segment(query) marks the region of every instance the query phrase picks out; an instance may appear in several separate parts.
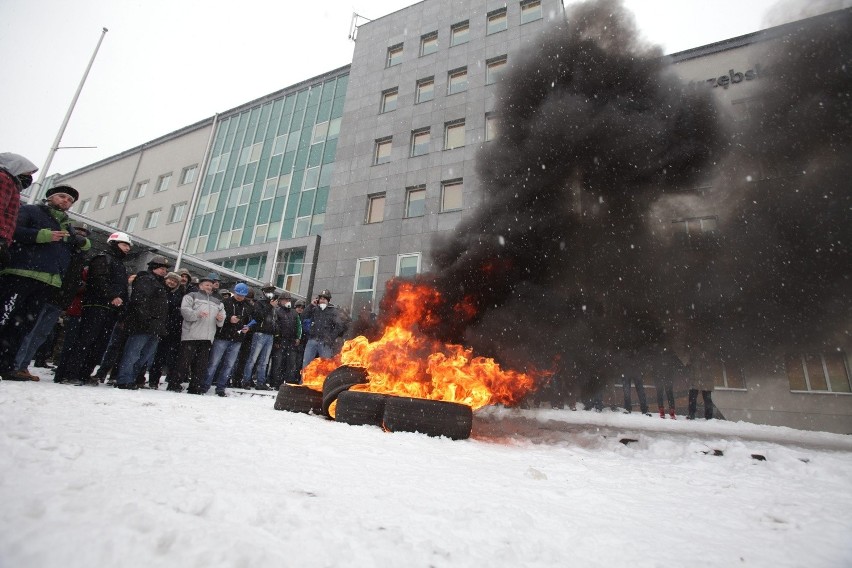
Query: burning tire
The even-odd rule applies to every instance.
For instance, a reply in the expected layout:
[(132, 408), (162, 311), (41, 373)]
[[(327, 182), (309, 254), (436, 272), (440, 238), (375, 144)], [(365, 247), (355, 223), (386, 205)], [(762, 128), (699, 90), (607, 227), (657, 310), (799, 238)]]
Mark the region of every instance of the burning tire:
[(347, 390), (340, 393), (337, 400), (334, 420), (352, 425), (369, 425), (378, 426), (382, 425), (386, 402), (392, 396), (378, 393)]
[(322, 411), (326, 416), (330, 416), (328, 410), (331, 403), (335, 401), (340, 393), (347, 390), (353, 385), (367, 383), (367, 373), (364, 368), (347, 366), (342, 366), (329, 373), (323, 384), (322, 399)]
[(469, 438), (472, 427), (472, 408), (464, 404), (404, 397), (389, 397), (385, 404), (383, 423), (384, 428), (392, 432), (398, 431), (417, 432), (432, 436), (444, 436), (456, 440)]
[(302, 413), (311, 413), (318, 414), (322, 409), (322, 393), (318, 391), (299, 385), (293, 385), (285, 383), (280, 386), (274, 405), (274, 409)]

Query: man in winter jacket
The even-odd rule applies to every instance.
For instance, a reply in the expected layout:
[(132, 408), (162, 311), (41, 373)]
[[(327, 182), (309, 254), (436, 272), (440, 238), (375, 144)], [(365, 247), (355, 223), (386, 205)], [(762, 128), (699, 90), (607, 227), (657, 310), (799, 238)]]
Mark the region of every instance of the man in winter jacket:
[(168, 299), (164, 276), (168, 273), (169, 263), (165, 257), (157, 255), (149, 260), (146, 271), (139, 272), (133, 282), (132, 291), (128, 304), (125, 322), (127, 337), (115, 386), (120, 389), (136, 390), (136, 379), (143, 367), (150, 367), (160, 338), (168, 333)]
[(218, 328), (223, 326), (225, 318), (225, 310), (220, 299), (213, 294), (213, 280), (205, 276), (198, 282), (199, 290), (184, 295), (181, 305), (181, 314), (183, 319), (180, 350), (178, 360), (178, 373), (174, 381), (170, 376), (168, 390), (179, 392), (183, 390), (181, 384), (189, 375), (189, 384), (188, 393), (193, 394), (202, 394), (201, 385), (208, 365), (210, 349)]
[(345, 333), (346, 327), (334, 306), (330, 304), (331, 294), (329, 290), (322, 290), (315, 300), (307, 307), (302, 318), (311, 320), (310, 331), (310, 337), (306, 344), (302, 366), (305, 367), (318, 357), (326, 359), (334, 356), (334, 342)]
[(243, 370), (242, 381), (242, 388), (250, 388), (253, 371), (256, 369), (256, 375), (257, 379), (256, 390), (272, 390), (266, 385), (267, 371), (267, 366), (271, 352), (274, 338), (279, 333), (278, 320), (276, 312), (279, 298), (273, 286), (267, 286), (262, 289), (264, 298), (256, 302), (251, 313), (251, 318), (255, 323), (251, 326), (254, 332), (248, 357)]
[(17, 379), (12, 376), (7, 376), (14, 366), (14, 358), (25, 335), (30, 331), (51, 291), (61, 287), (62, 279), (74, 254), (80, 250), (87, 250), (92, 246), (88, 238), (79, 238), (71, 228), (67, 212), (78, 197), (78, 192), (70, 186), (56, 186), (47, 191), (42, 204), (22, 206), (19, 211), (8, 265), (0, 274), (0, 373), (6, 378)]
[(91, 377), (94, 367), (98, 365), (110, 339), (110, 337), (128, 296), (128, 276), (123, 260), (131, 249), (132, 242), (129, 236), (122, 232), (114, 232), (107, 238), (108, 250), (91, 258), (88, 269), (79, 334), (80, 339), (78, 356), (72, 359), (68, 369), (68, 378), (63, 382), (79, 385), (98, 386), (100, 379)]
[(233, 295), (223, 301), (226, 317), (223, 325), (216, 333), (209, 359), (209, 363), (201, 389), (205, 394), (215, 380), (216, 388), (216, 394), (221, 397), (227, 396), (226, 387), (243, 342), (246, 336), (244, 329), (250, 320), (251, 305), (245, 300), (250, 288), (244, 283), (238, 283), (234, 288)]
[(167, 332), (165, 336), (161, 336), (153, 362), (149, 367), (148, 376), (149, 389), (158, 389), (164, 368), (168, 369), (168, 375), (176, 377), (178, 352), (180, 348), (182, 325), (183, 320), (180, 312), (181, 302), (186, 292), (181, 283), (181, 278), (179, 274), (174, 272), (168, 272), (165, 277), (165, 283), (167, 290), (168, 307)]
[(32, 162), (20, 155), (11, 153), (0, 153), (0, 269), (4, 268), (10, 260), (10, 255), (9, 251), (13, 238), (20, 206), (20, 192), (30, 186), (32, 182), (32, 176), (38, 169)]
[(283, 382), (298, 384), (300, 380), (299, 370), (301, 366), (301, 358), (296, 359), (299, 353), (298, 348), (302, 336), (301, 319), (293, 307), (290, 294), (285, 292), (279, 300), (279, 304), (276, 311), (279, 322), (279, 334), (274, 338), (270, 367), (270, 383), (273, 389), (278, 389)]

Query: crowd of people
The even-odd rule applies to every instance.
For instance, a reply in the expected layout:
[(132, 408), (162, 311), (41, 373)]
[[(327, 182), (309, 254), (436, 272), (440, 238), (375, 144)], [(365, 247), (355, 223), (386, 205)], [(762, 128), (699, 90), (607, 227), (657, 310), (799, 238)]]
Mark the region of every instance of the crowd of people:
[(0, 328), (0, 379), (18, 381), (39, 381), (27, 368), (38, 350), (49, 342), (61, 318), (62, 346), (54, 372), (54, 382), (82, 386), (109, 384), (121, 389), (158, 388), (165, 377), (166, 389), (190, 394), (206, 394), (215, 384), (215, 394), (227, 397), (227, 387), (272, 390), (284, 383), (301, 383), (301, 369), (317, 357), (333, 357), (348, 326), (348, 316), (331, 304), (331, 292), (323, 289), (312, 302), (295, 301), (288, 292), (279, 293), (274, 285), (261, 288), (258, 298), (245, 282), (236, 283), (232, 291), (220, 289), (220, 276), (213, 272), (193, 282), (189, 270), (170, 271), (170, 260), (157, 254), (148, 261), (147, 269), (129, 276), (124, 262), (133, 245), (130, 235), (116, 231), (108, 237), (106, 250), (92, 255), (88, 229), (72, 226), (67, 212), (80, 196), (74, 187), (62, 185), (49, 188), (40, 204), (20, 205), (20, 192), (30, 186), (36, 166), (22, 156), (3, 152), (0, 156)]

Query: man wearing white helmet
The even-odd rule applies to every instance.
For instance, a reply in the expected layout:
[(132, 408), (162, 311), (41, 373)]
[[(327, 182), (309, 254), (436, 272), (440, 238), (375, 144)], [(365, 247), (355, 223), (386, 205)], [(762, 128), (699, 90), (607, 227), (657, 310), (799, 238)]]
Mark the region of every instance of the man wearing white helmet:
[(68, 372), (68, 379), (64, 382), (79, 385), (98, 386), (99, 379), (90, 377), (95, 367), (99, 362), (109, 341), (110, 336), (128, 298), (128, 274), (123, 262), (131, 248), (132, 242), (128, 234), (121, 232), (114, 232), (107, 238), (108, 247), (106, 251), (93, 257), (89, 264), (80, 325), (80, 353), (73, 359)]

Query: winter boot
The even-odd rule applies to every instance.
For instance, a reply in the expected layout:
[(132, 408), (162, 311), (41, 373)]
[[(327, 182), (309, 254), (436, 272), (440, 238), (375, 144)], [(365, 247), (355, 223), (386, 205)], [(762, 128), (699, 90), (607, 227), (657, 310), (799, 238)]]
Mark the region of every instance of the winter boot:
[(676, 419), (675, 410), (676, 409), (672, 408), (670, 410), (670, 415), (671, 419)]
[(665, 408), (662, 406), (659, 407), (659, 412), (660, 418), (665, 419)]

